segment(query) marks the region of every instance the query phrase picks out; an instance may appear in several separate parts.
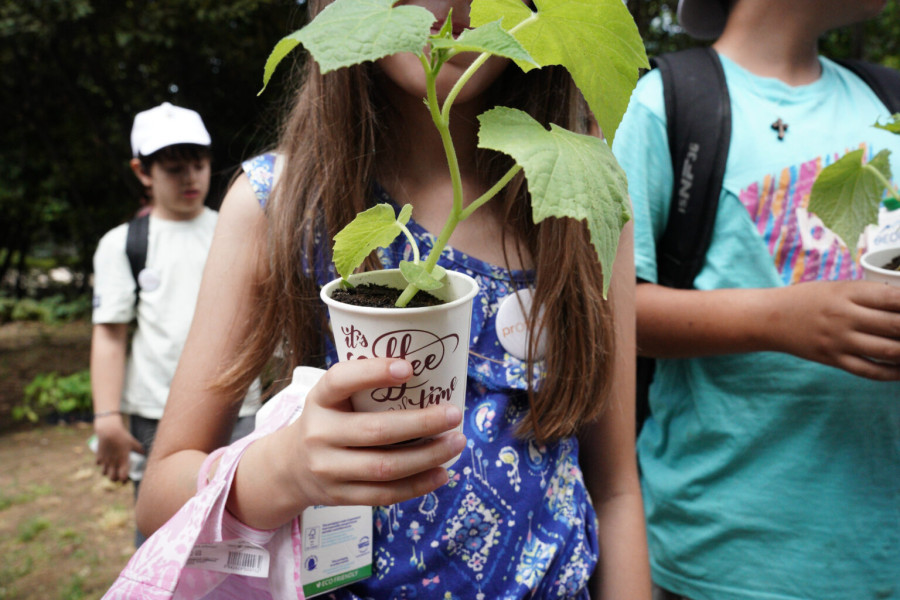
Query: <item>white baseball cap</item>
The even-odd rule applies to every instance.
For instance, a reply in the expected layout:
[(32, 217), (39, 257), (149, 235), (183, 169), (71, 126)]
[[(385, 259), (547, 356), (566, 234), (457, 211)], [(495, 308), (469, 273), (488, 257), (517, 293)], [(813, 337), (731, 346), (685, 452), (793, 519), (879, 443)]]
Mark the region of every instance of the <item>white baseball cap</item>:
[(679, 25), (692, 37), (703, 40), (715, 39), (719, 37), (724, 29), (727, 18), (726, 0), (678, 0), (677, 14)]
[(165, 147), (178, 144), (195, 144), (205, 146), (211, 145), (211, 138), (199, 114), (192, 110), (180, 107), (165, 102), (160, 105), (151, 109), (138, 113), (135, 117), (131, 134), (131, 143), (134, 156), (147, 156)]

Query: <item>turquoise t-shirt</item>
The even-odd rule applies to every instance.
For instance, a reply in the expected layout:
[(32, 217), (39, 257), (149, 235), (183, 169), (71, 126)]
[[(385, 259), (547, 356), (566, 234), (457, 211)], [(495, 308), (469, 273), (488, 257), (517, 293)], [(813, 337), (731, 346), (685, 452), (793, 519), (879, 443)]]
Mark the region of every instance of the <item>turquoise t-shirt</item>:
[[(696, 600), (900, 599), (900, 383), (875, 382), (783, 353), (757, 353), (658, 361), (650, 401), (653, 414), (638, 439), (653, 577), (659, 585)], [(899, 172), (900, 138), (871, 126), (878, 119), (885, 120), (889, 113), (868, 87), (852, 73), (823, 57), (821, 79), (795, 89), (778, 80), (758, 77), (722, 56), (732, 104), (733, 130), (722, 194), (706, 263), (694, 283), (698, 289), (774, 287), (815, 280), (857, 279), (861, 276), (857, 261), (844, 244), (806, 209), (813, 181), (820, 170), (850, 150), (864, 148), (868, 157), (885, 148), (892, 149), (893, 173)], [(635, 213), (636, 268), (639, 279), (657, 281), (655, 245), (666, 223), (673, 181), (660, 76), (653, 71), (641, 79), (615, 140), (614, 152), (627, 174)], [(782, 141), (770, 125), (779, 118), (789, 126)]]

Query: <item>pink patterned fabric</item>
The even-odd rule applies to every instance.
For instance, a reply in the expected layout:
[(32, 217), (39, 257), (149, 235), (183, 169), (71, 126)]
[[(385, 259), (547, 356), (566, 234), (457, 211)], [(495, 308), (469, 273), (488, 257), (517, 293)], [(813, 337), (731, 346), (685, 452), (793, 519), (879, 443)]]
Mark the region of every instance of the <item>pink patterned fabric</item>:
[[(219, 464), (214, 477), (201, 488), (205, 476), (200, 479), (200, 491), (138, 549), (107, 593), (103, 596), (104, 600), (198, 600), (204, 598), (244, 600), (300, 600), (304, 598), (300, 581), (301, 555), (301, 534), (297, 518), (276, 530), (264, 531), (253, 529), (238, 521), (224, 508), (240, 458), (252, 442), (293, 422), (301, 414), (306, 394), (325, 371), (306, 367), (295, 369), (292, 383), (269, 401), (257, 415), (257, 425), (253, 433), (222, 450)], [(268, 578), (229, 574), (187, 566), (187, 562), (195, 545), (215, 543), (235, 539), (245, 540), (265, 548), (271, 556)], [(205, 475), (212, 460), (208, 460), (200, 471)]]

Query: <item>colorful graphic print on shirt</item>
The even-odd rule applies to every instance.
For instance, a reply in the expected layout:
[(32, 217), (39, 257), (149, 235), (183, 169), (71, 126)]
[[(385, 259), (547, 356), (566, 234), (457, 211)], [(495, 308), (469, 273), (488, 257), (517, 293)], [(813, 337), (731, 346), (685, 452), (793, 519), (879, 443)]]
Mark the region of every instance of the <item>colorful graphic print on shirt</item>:
[[(807, 209), (813, 184), (824, 167), (836, 160), (841, 156), (825, 156), (786, 168), (779, 174), (771, 174), (741, 190), (739, 198), (764, 241), (784, 284), (821, 280), (837, 280), (860, 279), (862, 274), (858, 259), (837, 235), (825, 227), (821, 220)], [(868, 161), (872, 154), (865, 145), (861, 145)], [(850, 246), (856, 246), (856, 240), (848, 241)]]

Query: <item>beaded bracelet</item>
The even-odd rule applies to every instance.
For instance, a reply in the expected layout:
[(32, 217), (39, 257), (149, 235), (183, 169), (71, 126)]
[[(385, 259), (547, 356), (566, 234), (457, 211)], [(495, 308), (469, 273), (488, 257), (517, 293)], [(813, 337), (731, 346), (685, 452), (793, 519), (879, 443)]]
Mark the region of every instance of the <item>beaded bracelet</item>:
[(120, 415), (122, 411), (118, 410), (108, 410), (94, 413), (93, 418), (95, 419), (115, 415)]

